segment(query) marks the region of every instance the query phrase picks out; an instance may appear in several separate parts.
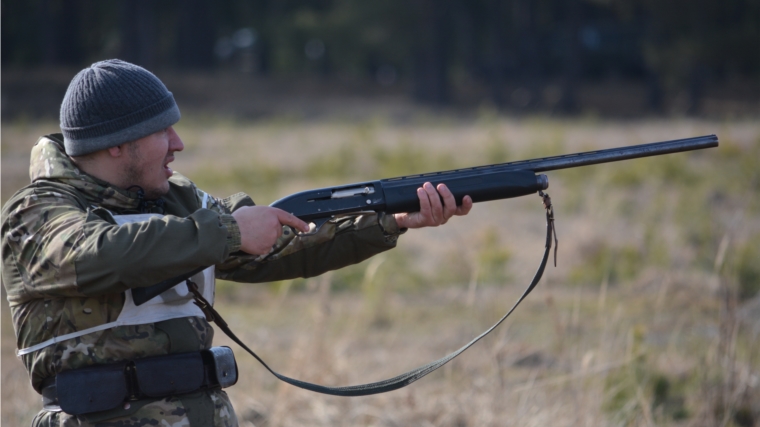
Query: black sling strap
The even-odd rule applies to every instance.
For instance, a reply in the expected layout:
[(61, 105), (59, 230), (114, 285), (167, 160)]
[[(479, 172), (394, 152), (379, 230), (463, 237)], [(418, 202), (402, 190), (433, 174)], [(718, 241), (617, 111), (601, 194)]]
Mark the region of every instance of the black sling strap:
[(402, 388), (414, 382), (439, 368), (462, 353), (496, 328), (507, 318), (535, 287), (540, 280), (544, 271), (552, 245), (552, 235), (555, 242), (554, 262), (556, 267), (556, 247), (557, 243), (556, 232), (554, 228), (554, 213), (549, 195), (539, 191), (546, 210), (546, 236), (545, 251), (539, 267), (532, 280), (522, 295), (508, 312), (492, 326), (474, 339), (459, 349), (440, 359), (390, 379), (372, 383), (341, 387), (330, 387), (306, 382), (291, 378), (274, 371), (257, 355), (244, 344), (229, 328), (227, 324), (215, 309), (205, 299), (199, 291), (196, 284), (192, 280), (187, 279), (188, 288), (195, 296), (195, 302), (204, 312), (209, 320), (217, 324), (224, 333), (254, 357), (270, 372), (280, 380), (300, 388), (324, 394), (340, 396), (364, 396), (387, 392)]

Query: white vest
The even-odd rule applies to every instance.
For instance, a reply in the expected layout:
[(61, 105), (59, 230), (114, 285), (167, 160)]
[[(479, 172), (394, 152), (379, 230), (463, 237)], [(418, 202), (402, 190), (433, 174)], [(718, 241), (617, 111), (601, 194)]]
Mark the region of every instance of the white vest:
[[(188, 290), (187, 285), (183, 282), (155, 297), (139, 306), (135, 305), (131, 289), (126, 291), (124, 305), (119, 315), (115, 321), (71, 333), (55, 337), (33, 346), (18, 350), (17, 355), (21, 356), (41, 349), (53, 344), (88, 334), (120, 326), (148, 324), (176, 318), (193, 317), (206, 317), (201, 309), (193, 303), (194, 299), (192, 293)], [(214, 267), (212, 266), (191, 277), (205, 298), (213, 305), (215, 289), (215, 280)], [(154, 217), (161, 217), (161, 214), (137, 214), (133, 215), (112, 215), (119, 226), (129, 223), (147, 221)], [(202, 208), (206, 208), (208, 196), (206, 195), (203, 200)]]

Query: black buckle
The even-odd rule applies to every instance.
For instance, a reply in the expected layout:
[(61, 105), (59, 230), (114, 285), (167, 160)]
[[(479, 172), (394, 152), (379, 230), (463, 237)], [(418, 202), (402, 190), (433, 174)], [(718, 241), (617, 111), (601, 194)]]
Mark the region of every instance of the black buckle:
[(208, 382), (209, 386), (218, 386), (222, 388), (226, 388), (236, 384), (238, 377), (238, 371), (234, 355), (231, 348), (225, 346), (221, 347), (213, 347), (202, 352), (205, 363), (209, 368), (209, 374)]

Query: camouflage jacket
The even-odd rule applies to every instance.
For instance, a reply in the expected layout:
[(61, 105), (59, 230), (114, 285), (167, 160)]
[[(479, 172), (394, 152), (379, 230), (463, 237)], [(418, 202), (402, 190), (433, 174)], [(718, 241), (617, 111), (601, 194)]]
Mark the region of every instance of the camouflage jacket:
[[(64, 152), (61, 135), (41, 137), (32, 150), (30, 169), (31, 184), (15, 193), (2, 208), (2, 280), (7, 292), (19, 349), (27, 348), (54, 338), (110, 322), (117, 318), (123, 307), (126, 289), (148, 286), (203, 266), (216, 265), (216, 278), (244, 282), (260, 282), (312, 276), (358, 262), (395, 246), (399, 230), (392, 217), (372, 213), (332, 220), (314, 235), (300, 236), (287, 227), (271, 252), (265, 256), (253, 256), (241, 252), (239, 229), (231, 214), (237, 208), (254, 204), (249, 197), (241, 193), (225, 199), (210, 198), (190, 181), (176, 172), (170, 180), (170, 192), (160, 201), (143, 201), (138, 194), (119, 189), (80, 171)], [(59, 342), (21, 356), (35, 389), (39, 391), (42, 381), (61, 371), (157, 355), (206, 349), (211, 346), (213, 330), (203, 317), (189, 317), (141, 325), (119, 326)], [(110, 214), (133, 214), (148, 212), (164, 214), (161, 218), (118, 226)], [(208, 208), (201, 208), (204, 196), (208, 201)]]

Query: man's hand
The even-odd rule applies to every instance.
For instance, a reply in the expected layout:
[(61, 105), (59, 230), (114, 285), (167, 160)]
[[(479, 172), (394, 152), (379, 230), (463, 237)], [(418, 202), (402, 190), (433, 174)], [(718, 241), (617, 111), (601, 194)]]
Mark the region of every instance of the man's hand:
[(467, 215), (471, 209), (473, 204), (472, 200), (468, 195), (463, 198), (461, 206), (457, 206), (453, 195), (449, 189), (443, 184), (439, 184), (436, 189), (431, 183), (427, 182), (420, 188), (417, 191), (420, 203), (420, 212), (406, 213), (393, 214), (400, 228), (410, 228), (435, 227), (444, 224), (453, 216), (458, 216)]
[(255, 255), (262, 255), (268, 253), (282, 233), (282, 225), (288, 225), (300, 231), (309, 232), (309, 225), (291, 214), (280, 209), (264, 206), (250, 206), (240, 208), (232, 213), (239, 226), (241, 237), (241, 250), (247, 253)]

